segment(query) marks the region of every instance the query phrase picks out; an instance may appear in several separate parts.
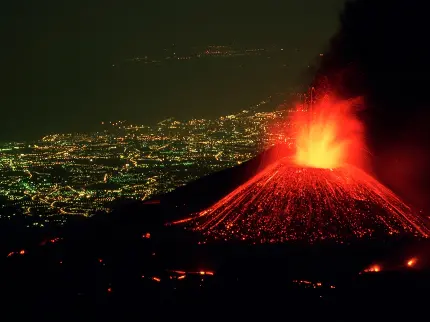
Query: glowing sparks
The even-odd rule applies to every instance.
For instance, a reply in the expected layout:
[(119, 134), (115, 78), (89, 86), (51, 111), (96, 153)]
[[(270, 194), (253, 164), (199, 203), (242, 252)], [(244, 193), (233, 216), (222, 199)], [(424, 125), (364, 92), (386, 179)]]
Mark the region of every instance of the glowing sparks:
[(293, 118), (293, 124), (297, 129), (295, 134), (296, 138), (296, 150), (295, 163), (300, 166), (305, 166), (319, 168), (335, 168), (343, 166), (347, 162), (351, 162), (352, 157), (360, 153), (363, 145), (362, 140), (362, 126), (352, 112), (352, 108), (359, 100), (342, 101), (326, 96), (307, 113), (296, 113)]

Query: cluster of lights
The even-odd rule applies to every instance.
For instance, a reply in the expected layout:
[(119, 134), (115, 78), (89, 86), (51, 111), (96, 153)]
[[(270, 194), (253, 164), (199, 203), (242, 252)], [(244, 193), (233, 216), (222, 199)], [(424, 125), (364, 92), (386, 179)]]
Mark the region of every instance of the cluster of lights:
[(213, 120), (197, 119), (182, 122), (169, 118), (153, 126), (129, 125), (125, 121), (103, 122), (104, 132), (59, 134), (48, 135), (31, 145), (20, 143), (9, 143), (0, 147), (0, 193), (7, 198), (10, 205), (21, 208), (24, 215), (42, 214), (46, 216), (70, 214), (89, 216), (97, 212), (107, 212), (111, 210), (107, 205), (118, 197), (144, 200), (161, 193), (167, 192), (209, 173), (239, 164), (251, 158), (264, 148), (273, 144), (280, 139), (269, 134), (264, 136), (269, 124), (283, 117), (283, 112), (259, 112), (258, 108), (271, 102), (271, 96), (238, 113)]
[[(214, 276), (214, 272), (212, 271), (193, 271), (171, 270), (166, 270), (167, 275), (166, 277), (166, 281), (170, 281), (174, 280), (179, 281), (186, 279), (187, 276), (199, 276), (200, 278), (200, 282), (204, 282), (204, 277), (210, 276)], [(159, 276), (148, 276), (142, 275), (142, 279), (148, 279), (152, 281), (157, 283), (161, 283), (163, 280), (163, 278)], [(199, 285), (202, 286), (202, 284)]]
[[(125, 61), (128, 62), (140, 63), (149, 64), (158, 64), (164, 61), (177, 60), (185, 60), (198, 59), (206, 57), (226, 57), (249, 56), (253, 56), (260, 55), (267, 50), (263, 48), (257, 48), (245, 49), (235, 48), (231, 46), (219, 45), (211, 45), (202, 50), (188, 54), (181, 55), (175, 51), (171, 53), (171, 50), (165, 49), (165, 56), (155, 57), (151, 58), (147, 56), (130, 58)], [(111, 66), (115, 68), (115, 64)]]
[(295, 284), (301, 286), (305, 288), (314, 288), (314, 289), (318, 288), (327, 287), (331, 289), (335, 289), (336, 288), (335, 285), (324, 285), (324, 287), (322, 282), (314, 282), (306, 280), (292, 280), (293, 284)]

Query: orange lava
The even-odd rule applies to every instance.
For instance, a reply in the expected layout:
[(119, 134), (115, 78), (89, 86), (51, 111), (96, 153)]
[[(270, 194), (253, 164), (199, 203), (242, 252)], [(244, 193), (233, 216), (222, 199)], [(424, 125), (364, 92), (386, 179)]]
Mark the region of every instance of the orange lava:
[[(330, 240), (342, 243), (349, 240), (366, 238), (370, 239), (396, 235), (407, 235), (427, 238), (430, 234), (429, 223), (407, 205), (393, 192), (362, 170), (365, 149), (363, 127), (354, 113), (361, 104), (361, 99), (341, 100), (326, 94), (309, 108), (300, 107), (286, 124), (288, 137), (295, 139), (295, 154), (281, 154), (267, 166), (254, 176), (208, 208), (187, 218), (175, 222), (172, 224), (184, 224), (190, 229), (201, 233), (209, 240), (234, 240), (275, 243), (298, 240), (312, 242)], [(382, 268), (376, 264), (368, 271), (379, 272)]]
[(413, 267), (415, 266), (417, 262), (417, 258), (412, 258), (407, 261), (407, 266), (409, 267)]
[(382, 271), (381, 266), (380, 266), (376, 264), (368, 268), (363, 271), (363, 272), (367, 273), (371, 272), (369, 273), (376, 273)]
[(363, 128), (361, 124), (354, 115), (354, 108), (361, 101), (357, 99), (353, 100), (339, 100), (328, 95), (323, 98), (306, 112), (298, 112), (294, 114), (292, 122), (295, 128), (296, 146), (295, 163), (300, 166), (304, 166), (318, 168), (336, 168), (341, 167), (346, 163), (352, 163), (356, 164), (363, 150)]
[(203, 233), (208, 239), (223, 240), (254, 240), (262, 243), (298, 240), (313, 242), (330, 239), (339, 242), (355, 239), (380, 237), (391, 235), (411, 235), (425, 237), (430, 236), (430, 231), (423, 218), (416, 214), (391, 191), (360, 169), (349, 165), (334, 169), (303, 168), (290, 163), (287, 157), (268, 167), (210, 207), (188, 218), (173, 223), (176, 224), (185, 224), (193, 230)]

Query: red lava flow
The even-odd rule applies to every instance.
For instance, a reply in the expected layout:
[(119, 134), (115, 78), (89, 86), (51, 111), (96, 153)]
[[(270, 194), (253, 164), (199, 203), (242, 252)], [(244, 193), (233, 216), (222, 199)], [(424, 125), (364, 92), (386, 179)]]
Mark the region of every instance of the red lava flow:
[(293, 119), (296, 151), (294, 157), (284, 157), (274, 162), (248, 181), (207, 209), (189, 218), (176, 222), (202, 234), (208, 239), (221, 240), (246, 240), (260, 242), (281, 242), (295, 240), (302, 240), (310, 242), (325, 240), (344, 241), (357, 238), (367, 238), (406, 234), (422, 237), (428, 237), (430, 231), (424, 219), (414, 212), (391, 191), (371, 176), (353, 164), (359, 164), (364, 146), (363, 141), (363, 129), (360, 123), (354, 116), (352, 109), (358, 100), (346, 101), (336, 100), (327, 95), (306, 113), (296, 113)]

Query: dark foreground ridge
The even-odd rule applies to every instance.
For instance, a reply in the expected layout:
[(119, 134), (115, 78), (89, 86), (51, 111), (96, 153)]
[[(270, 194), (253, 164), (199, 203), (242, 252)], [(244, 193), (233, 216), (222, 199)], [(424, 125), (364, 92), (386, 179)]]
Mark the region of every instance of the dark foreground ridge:
[[(426, 299), (419, 289), (430, 287), (428, 243), (406, 240), (382, 240), (352, 245), (316, 245), (312, 246), (276, 244), (254, 245), (239, 243), (202, 244), (161, 229), (149, 232), (126, 229), (123, 223), (114, 226), (95, 226), (83, 233), (70, 237), (55, 238), (3, 258), (1, 277), (3, 307), (8, 309), (10, 315), (20, 320), (25, 317), (35, 320), (50, 318), (62, 320), (105, 320), (110, 321), (144, 319), (165, 321), (176, 319), (191, 321), (229, 319), (251, 320), (274, 319), (287, 313), (290, 318), (305, 320), (328, 319), (334, 321), (393, 318), (404, 312), (409, 318), (419, 313)], [(379, 267), (381, 271), (364, 273), (365, 268)], [(412, 258), (417, 260), (413, 267), (408, 267), (407, 262)]]

